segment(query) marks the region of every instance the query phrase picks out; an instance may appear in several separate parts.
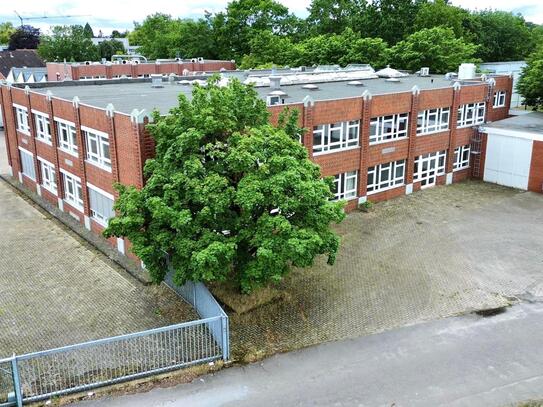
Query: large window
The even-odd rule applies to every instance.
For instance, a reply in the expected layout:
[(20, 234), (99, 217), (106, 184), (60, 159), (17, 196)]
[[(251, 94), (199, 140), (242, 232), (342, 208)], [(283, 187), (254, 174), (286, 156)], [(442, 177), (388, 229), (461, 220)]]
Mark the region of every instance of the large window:
[(16, 119), (16, 124), (17, 130), (24, 133), (28, 135), (30, 134), (30, 130), (28, 118), (28, 111), (26, 107), (14, 104), (14, 108)]
[(40, 167), (42, 183), (43, 187), (52, 193), (56, 195), (57, 193), (57, 189), (55, 169), (54, 165), (47, 161), (39, 157), (37, 158), (40, 163)]
[(448, 130), (449, 126), (450, 109), (448, 106), (443, 108), (438, 108), (425, 110), (418, 113), (417, 124), (417, 135), (428, 134)]
[(454, 153), (454, 157), (453, 170), (459, 170), (464, 169), (469, 167), (470, 153), (470, 145), (466, 145), (455, 148)]
[(416, 157), (414, 167), (414, 182), (421, 182), (421, 187), (425, 187), (432, 186), (436, 184), (437, 177), (445, 174), (446, 156), (446, 150), (426, 154)]
[(313, 131), (313, 150), (314, 154), (320, 154), (338, 150), (345, 149), (358, 146), (359, 140), (359, 120), (342, 122), (330, 124), (314, 126)]
[(63, 175), (64, 191), (64, 199), (67, 203), (81, 211), (83, 211), (83, 196), (82, 194), (81, 179), (61, 169)]
[(404, 184), (405, 176), (405, 159), (397, 161), (381, 164), (368, 168), (367, 193), (369, 194), (393, 188)]
[(477, 103), (472, 103), (463, 105), (459, 107), (457, 117), (457, 127), (461, 128), (483, 123), (485, 116), (485, 102), (481, 102)]
[(91, 217), (100, 224), (107, 227), (108, 220), (114, 216), (115, 214), (113, 207), (114, 199), (112, 195), (90, 184), (87, 184), (88, 188), (89, 200)]
[(76, 132), (74, 123), (73, 123), (58, 119), (55, 119), (57, 126), (59, 148), (64, 151), (70, 154), (78, 156), (78, 149), (76, 137)]
[(356, 198), (357, 194), (357, 185), (358, 171), (351, 171), (335, 175), (334, 188), (333, 192), (335, 196), (335, 200), (345, 199), (347, 200), (351, 199)]
[(493, 103), (493, 107), (495, 108), (504, 107), (506, 102), (506, 92), (504, 91), (499, 91), (494, 93)]
[(82, 128), (86, 142), (87, 152), (87, 161), (91, 163), (107, 170), (111, 170), (111, 164), (108, 134), (83, 127)]
[(369, 137), (370, 144), (388, 141), (407, 137), (408, 125), (408, 113), (397, 114), (377, 117), (372, 118), (370, 122), (370, 139)]
[(35, 123), (36, 134), (36, 138), (48, 144), (52, 144), (52, 140), (50, 122), (48, 115), (37, 111), (33, 110)]
[(20, 147), (19, 147), (21, 162), (22, 169), (22, 173), (29, 178), (35, 181), (36, 180), (36, 176), (34, 162), (32, 153)]

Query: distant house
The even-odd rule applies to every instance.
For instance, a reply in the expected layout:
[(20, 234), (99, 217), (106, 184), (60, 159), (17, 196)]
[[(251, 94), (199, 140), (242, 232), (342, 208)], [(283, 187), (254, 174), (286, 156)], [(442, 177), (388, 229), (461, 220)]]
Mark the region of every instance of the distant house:
[[(0, 51), (0, 79), (4, 79), (7, 80), (12, 68), (45, 68), (45, 63), (34, 50), (28, 50), (24, 50), (4, 51)], [(31, 79), (35, 82), (41, 81), (33, 78)], [(15, 80), (12, 82), (20, 82)], [(16, 75), (19, 76), (20, 72)]]
[(517, 93), (516, 88), (517, 83), (522, 70), (526, 65), (526, 61), (507, 61), (503, 62), (486, 62), (479, 65), (480, 69), (484, 72), (487, 72), (493, 74), (513, 74), (513, 91), (511, 101), (511, 107), (519, 107), (522, 103), (522, 97)]
[(91, 39), (94, 45), (97, 45), (104, 41), (115, 40), (120, 42), (123, 44), (124, 48), (128, 55), (132, 55), (137, 53), (137, 48), (138, 50), (139, 46), (131, 46), (129, 42), (128, 38), (120, 38), (100, 37), (95, 37)]
[(8, 83), (28, 83), (47, 82), (47, 68), (43, 67), (24, 67), (22, 68), (12, 68), (8, 74), (5, 78)]

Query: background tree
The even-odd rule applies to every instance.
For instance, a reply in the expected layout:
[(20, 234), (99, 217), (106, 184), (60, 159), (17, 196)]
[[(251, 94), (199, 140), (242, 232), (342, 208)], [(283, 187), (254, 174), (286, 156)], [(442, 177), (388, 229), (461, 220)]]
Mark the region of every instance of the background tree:
[(8, 43), (12, 34), (15, 32), (15, 29), (11, 22), (3, 22), (5, 23), (0, 23), (0, 44), (4, 45)]
[(393, 45), (400, 41), (413, 32), (413, 22), (418, 14), (418, 10), (425, 0), (374, 0), (369, 5), (367, 9), (367, 36), (372, 37), (379, 37), (389, 44)]
[(298, 48), (294, 44), (289, 37), (275, 35), (270, 31), (260, 31), (250, 40), (250, 54), (243, 57), (240, 66), (241, 69), (269, 66), (274, 64), (280, 66), (290, 65), (299, 60)]
[(313, 0), (308, 9), (309, 14), (305, 21), (307, 25), (307, 31), (311, 36), (326, 34), (341, 34), (346, 28), (350, 28), (357, 32), (363, 32), (366, 22), (367, 2), (359, 0)]
[(90, 38), (94, 38), (94, 33), (92, 28), (88, 22), (87, 22), (84, 27), (83, 32), (85, 36), (85, 37)]
[(24, 49), (36, 49), (40, 42), (40, 30), (36, 28), (29, 25), (23, 25), (15, 30), (10, 37), (8, 47), (9, 50)]
[(129, 34), (128, 30), (126, 30), (123, 32), (121, 32), (117, 30), (112, 30), (111, 37), (112, 38), (126, 38)]
[(517, 90), (524, 99), (524, 104), (534, 107), (536, 110), (543, 106), (543, 46), (540, 46), (536, 51), (527, 58), (527, 65), (522, 70), (517, 86)]
[(414, 31), (420, 31), (421, 29), (437, 27), (448, 27), (452, 29), (456, 37), (459, 38), (470, 34), (465, 32), (466, 21), (470, 15), (468, 11), (458, 7), (449, 4), (447, 0), (436, 0), (421, 4), (414, 21), (413, 28)]
[(65, 60), (79, 62), (89, 60), (99, 60), (99, 55), (98, 48), (92, 43), (91, 39), (86, 36), (83, 27), (79, 25), (74, 25), (70, 26), (55, 26), (51, 28), (51, 34), (42, 36), (38, 52), (40, 56), (48, 61), (61, 61)]
[(411, 35), (404, 40), (396, 44), (391, 50), (391, 59), (396, 66), (405, 69), (416, 71), (422, 67), (429, 67), (435, 73), (445, 73), (451, 71), (455, 71), (462, 62), (479, 62), (475, 57), (477, 50), (477, 46), (470, 43), (466, 43), (463, 39), (456, 38), (451, 28), (436, 27), (429, 29), (424, 29)]
[(98, 50), (99, 58), (104, 58), (110, 62), (112, 55), (119, 54), (125, 54), (126, 52), (123, 43), (114, 39), (110, 39), (112, 40), (107, 40), (103, 41), (98, 44)]
[(305, 267), (311, 265), (318, 254), (325, 254), (333, 264), (340, 240), (330, 229), (330, 222), (340, 222), (344, 217), (343, 202), (330, 202), (332, 180), (321, 180), (319, 167), (308, 159), (307, 151), (298, 141), (297, 117), (283, 115), (282, 125), (277, 128), (269, 124), (266, 106), (254, 89), (234, 80), (225, 87), (218, 87), (216, 78), (209, 81), (206, 87), (195, 87), (191, 101), (181, 94), (178, 106), (167, 116), (154, 115), (154, 123), (148, 127), (156, 142), (156, 157), (145, 164), (145, 171), (148, 181), (141, 191), (131, 187), (117, 186), (120, 196), (116, 204), (119, 215), (110, 220), (105, 236), (126, 236), (133, 244), (133, 251), (143, 260), (155, 281), (162, 281), (167, 270), (165, 254), (169, 255), (176, 283), (181, 284), (187, 281), (233, 281), (244, 293), (272, 281), (278, 281), (293, 267)]

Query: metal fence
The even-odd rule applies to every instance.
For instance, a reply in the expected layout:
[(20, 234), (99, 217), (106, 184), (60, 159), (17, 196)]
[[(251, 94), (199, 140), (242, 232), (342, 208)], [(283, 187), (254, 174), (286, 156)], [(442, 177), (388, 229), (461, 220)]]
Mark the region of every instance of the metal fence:
[(0, 407), (17, 405), (21, 407), (24, 402), (38, 401), (58, 395), (85, 390), (118, 382), (164, 372), (192, 365), (229, 357), (229, 341), (228, 318), (220, 306), (203, 285), (190, 283), (185, 287), (172, 287), (193, 305), (203, 319), (130, 334), (97, 340), (34, 353), (19, 355), (0, 360)]

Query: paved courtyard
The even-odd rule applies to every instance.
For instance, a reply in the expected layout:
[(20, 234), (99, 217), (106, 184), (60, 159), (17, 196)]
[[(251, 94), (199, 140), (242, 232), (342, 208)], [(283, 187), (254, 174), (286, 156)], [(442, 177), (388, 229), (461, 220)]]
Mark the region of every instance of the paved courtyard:
[(543, 298), (543, 195), (518, 191), (494, 185), (473, 181), (435, 188), (378, 204), (372, 213), (353, 212), (337, 229), (342, 238), (342, 246), (335, 266), (329, 267), (322, 258), (311, 269), (294, 271), (281, 286), (290, 299), (258, 308), (246, 314), (231, 317), (234, 354), (239, 357), (265, 349), (265, 353), (302, 347), (320, 342), (359, 336), (432, 319), (488, 308), (501, 307), (519, 299)]

